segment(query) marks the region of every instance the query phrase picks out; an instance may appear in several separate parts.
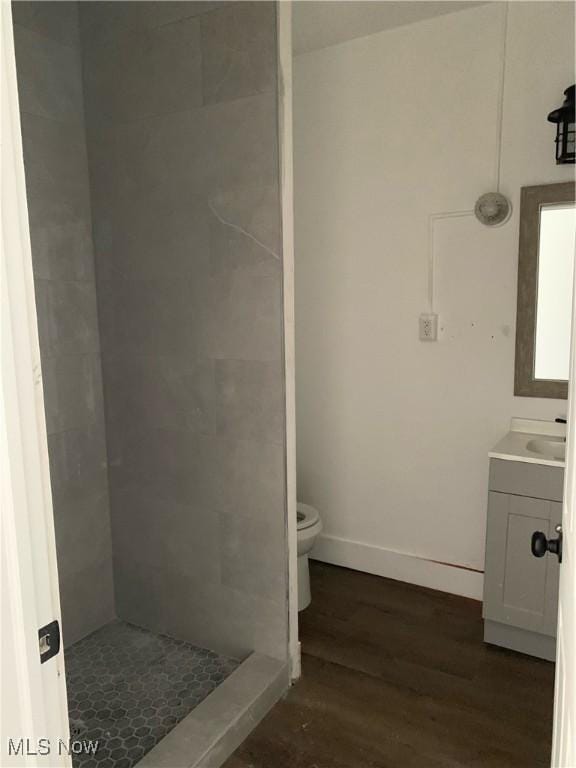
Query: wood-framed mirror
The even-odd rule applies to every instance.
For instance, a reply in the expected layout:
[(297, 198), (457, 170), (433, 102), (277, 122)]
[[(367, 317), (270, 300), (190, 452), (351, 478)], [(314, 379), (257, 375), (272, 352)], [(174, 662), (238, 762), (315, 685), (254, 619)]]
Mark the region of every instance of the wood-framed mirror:
[(521, 192), (515, 372), (514, 394), (520, 396), (567, 399), (568, 384), (575, 239), (576, 235), (575, 182), (523, 187)]

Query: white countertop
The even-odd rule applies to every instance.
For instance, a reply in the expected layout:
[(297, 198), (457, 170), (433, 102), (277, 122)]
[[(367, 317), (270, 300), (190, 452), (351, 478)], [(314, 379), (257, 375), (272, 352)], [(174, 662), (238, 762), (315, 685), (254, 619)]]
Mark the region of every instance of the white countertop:
[(488, 454), (490, 458), (561, 467), (565, 467), (565, 460), (539, 453), (526, 447), (531, 441), (542, 440), (557, 442), (564, 442), (566, 435), (566, 425), (549, 421), (512, 418), (511, 423), (511, 428), (507, 435), (500, 440)]

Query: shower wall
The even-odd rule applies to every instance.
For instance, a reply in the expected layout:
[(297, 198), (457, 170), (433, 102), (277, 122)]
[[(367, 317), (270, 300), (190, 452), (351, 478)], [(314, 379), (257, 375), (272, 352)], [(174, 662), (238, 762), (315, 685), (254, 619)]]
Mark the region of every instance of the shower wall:
[(283, 659), (287, 646), (287, 579), (286, 572), (281, 236), (277, 131), (276, 12), (275, 3), (153, 2), (82, 2), (80, 9), (100, 328), (102, 347), (116, 601), (120, 618), (229, 654), (242, 655), (253, 649)]
[(84, 124), (78, 6), (72, 2), (17, 2), (13, 4), (14, 29), (25, 168), (42, 367), (60, 585), (64, 642), (69, 645), (114, 617), (112, 562), (105, 439), (88, 172)]

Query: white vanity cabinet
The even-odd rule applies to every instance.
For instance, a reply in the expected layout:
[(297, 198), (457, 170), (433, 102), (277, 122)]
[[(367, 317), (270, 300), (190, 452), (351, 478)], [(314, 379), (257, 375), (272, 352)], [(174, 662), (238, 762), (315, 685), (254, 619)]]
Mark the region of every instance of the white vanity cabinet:
[(532, 533), (540, 530), (549, 540), (558, 536), (555, 529), (561, 522), (564, 469), (560, 466), (554, 466), (491, 458), (490, 465), (483, 612), (485, 641), (553, 661), (555, 657), (559, 572), (559, 559), (551, 553), (536, 558), (531, 551)]

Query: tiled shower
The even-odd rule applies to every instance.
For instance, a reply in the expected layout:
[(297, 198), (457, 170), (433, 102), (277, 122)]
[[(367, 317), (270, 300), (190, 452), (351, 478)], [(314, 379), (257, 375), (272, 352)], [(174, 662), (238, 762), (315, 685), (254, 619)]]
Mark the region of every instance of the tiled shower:
[(272, 2), (115, 1), (111, 2), (17, 2), (13, 13), (27, 193), (38, 318), (72, 733), (98, 732), (104, 743), (95, 765), (129, 768), (253, 652), (285, 662), (287, 653), (287, 608), (281, 234), (278, 166), (276, 5)]

